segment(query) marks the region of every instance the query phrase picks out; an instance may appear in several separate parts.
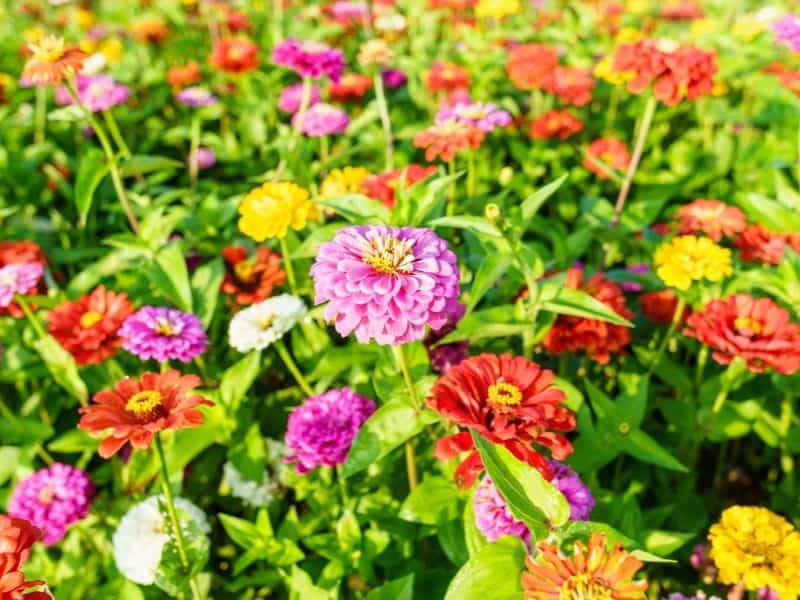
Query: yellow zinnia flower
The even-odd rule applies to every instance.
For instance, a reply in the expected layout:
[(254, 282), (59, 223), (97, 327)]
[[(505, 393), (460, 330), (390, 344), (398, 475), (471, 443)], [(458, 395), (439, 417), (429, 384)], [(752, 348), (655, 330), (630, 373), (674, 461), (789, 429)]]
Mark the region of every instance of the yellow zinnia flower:
[(781, 599), (795, 599), (800, 592), (800, 580), (797, 576), (800, 572), (800, 533), (784, 518), (764, 508), (747, 506), (733, 506), (723, 511), (719, 522), (710, 528), (709, 537), (711, 544), (710, 556), (719, 570), (719, 581), (726, 584), (742, 583), (747, 590), (754, 590), (767, 586), (779, 594)]
[(658, 275), (667, 286), (674, 287), (683, 290), (688, 290), (693, 281), (698, 281), (704, 279), (717, 282), (732, 273), (731, 254), (729, 250), (718, 245), (708, 238), (689, 235), (684, 235), (662, 244), (657, 250), (654, 258)]
[(248, 193), (239, 206), (240, 219), (238, 224), (241, 232), (258, 242), (277, 237), (281, 238), (285, 237), (290, 227), (298, 231), (304, 228), (308, 220), (317, 217), (317, 207), (310, 201), (308, 192), (294, 183), (286, 182), (268, 182)]
[(620, 85), (634, 78), (636, 73), (628, 71), (616, 71), (614, 67), (615, 61), (615, 57), (613, 51), (603, 57), (596, 65), (593, 73), (596, 78), (603, 80), (613, 85)]
[(506, 17), (515, 15), (521, 12), (522, 8), (521, 4), (519, 0), (480, 0), (475, 8), (475, 15), (480, 18), (488, 18), (501, 19)]
[(102, 43), (100, 47), (100, 51), (106, 58), (107, 62), (112, 63), (117, 62), (121, 57), (123, 49), (122, 42), (116, 38), (109, 38)]
[(363, 180), (370, 174), (366, 168), (360, 167), (348, 167), (341, 169), (333, 169), (325, 178), (322, 183), (319, 196), (324, 199), (347, 194), (360, 193)]

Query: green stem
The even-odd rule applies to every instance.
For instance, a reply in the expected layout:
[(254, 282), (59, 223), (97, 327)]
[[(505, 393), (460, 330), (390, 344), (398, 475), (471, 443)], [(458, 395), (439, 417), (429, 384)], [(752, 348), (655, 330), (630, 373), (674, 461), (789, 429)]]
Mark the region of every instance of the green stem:
[(47, 109), (47, 88), (43, 86), (37, 86), (35, 89), (35, 126), (34, 139), (35, 143), (42, 143), (45, 139), (45, 133)]
[(15, 294), (15, 300), (22, 310), (26, 318), (33, 328), (40, 339), (45, 339), (47, 335), (39, 320), (36, 318), (27, 302), (21, 294)]
[(709, 353), (709, 346), (703, 345), (700, 350), (698, 357), (696, 373), (695, 378), (695, 387), (698, 392), (701, 386), (702, 378), (707, 361)]
[(325, 174), (325, 166), (329, 159), (329, 140), (327, 135), (322, 135), (324, 136), (320, 136), (320, 174), (321, 176)]
[(678, 302), (669, 327), (663, 338), (655, 356), (648, 370), (648, 376), (651, 374), (659, 363), (665, 350), (677, 327), (685, 310), (686, 302), (682, 297), (679, 297)]
[(282, 339), (275, 342), (276, 350), (287, 368), (293, 376), (303, 392), (307, 396), (313, 396), (314, 392), (295, 362)]
[(199, 166), (197, 153), (198, 153), (201, 131), (200, 120), (196, 111), (193, 115), (191, 123), (190, 138), (189, 167), (189, 172), (190, 176), (192, 204), (194, 204), (196, 194)]
[(634, 177), (644, 150), (646, 139), (650, 129), (657, 105), (657, 101), (654, 96), (650, 96), (647, 100), (638, 129), (633, 155), (630, 162), (618, 196), (616, 202), (614, 209), (614, 213), (610, 222), (610, 227), (615, 227), (619, 221), (622, 212)]
[[(454, 178), (449, 185), (447, 200), (446, 213), (449, 217), (455, 214), (456, 188), (456, 182)], [(447, 163), (448, 167), (448, 172), (452, 177), (456, 172), (455, 157)]]
[[(416, 388), (412, 379), (404, 345), (398, 345), (392, 347), (396, 363), (402, 375), (412, 405), (417, 413), (420, 409), (420, 405)], [(413, 439), (408, 439), (405, 444), (405, 452), (407, 476), (410, 490), (414, 491), (418, 484), (418, 479), (415, 450), (413, 443)]]
[(287, 242), (286, 241), (285, 237), (281, 237), (279, 240), (284, 266), (286, 272), (289, 285), (293, 295), (298, 296), (297, 289), (296, 280)]
[(272, 8), (272, 16), (271, 20), (272, 28), (272, 39), (273, 47), (282, 41), (283, 37), (282, 31), (283, 19), (283, 0), (272, 0), (271, 6)]
[(473, 198), (476, 194), (476, 158), (477, 150), (472, 149), (468, 151), (467, 158), (467, 175), (466, 188), (467, 198)]
[(617, 85), (613, 85), (611, 91), (610, 96), (609, 107), (606, 113), (606, 120), (605, 127), (606, 131), (614, 131), (618, 109), (620, 94), (619, 90), (621, 86)]
[(130, 158), (131, 154), (130, 150), (128, 146), (120, 132), (119, 128), (111, 110), (107, 110), (103, 112), (104, 120), (114, 141), (124, 158)]
[(393, 137), (390, 119), (383, 81), (382, 74), (379, 72), (374, 75), (374, 85), (379, 114), (383, 129), (384, 136), (385, 170), (389, 170), (393, 169), (394, 162), (393, 143)]
[[(169, 474), (162, 444), (160, 434), (156, 434), (155, 439), (155, 446), (161, 470), (162, 486), (168, 513), (174, 533), (179, 555), (183, 569), (186, 575), (190, 573), (191, 565), (189, 561), (182, 530), (180, 524), (169, 482)], [(193, 597), (198, 600), (202, 597), (198, 586), (194, 578), (190, 577), (189, 582)]]

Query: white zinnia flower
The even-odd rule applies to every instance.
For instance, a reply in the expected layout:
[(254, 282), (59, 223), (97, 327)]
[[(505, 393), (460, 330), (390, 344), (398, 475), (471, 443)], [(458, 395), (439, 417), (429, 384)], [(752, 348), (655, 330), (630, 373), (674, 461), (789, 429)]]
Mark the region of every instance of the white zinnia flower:
[(288, 453), (288, 449), (282, 442), (267, 438), (265, 442), (267, 446), (267, 467), (264, 472), (262, 483), (248, 479), (230, 462), (224, 463), (223, 482), (231, 488), (231, 494), (254, 507), (266, 507), (275, 498), (281, 496), (284, 491), (284, 474), (286, 470), (286, 465), (283, 459)]
[(294, 326), (297, 321), (306, 315), (307, 311), (306, 305), (300, 298), (287, 294), (282, 294), (253, 305), (235, 314), (230, 323), (229, 330), (229, 337), (230, 345), (241, 352), (247, 352), (254, 349), (264, 349), (279, 339)]
[[(159, 508), (159, 501), (164, 502), (163, 496), (153, 496), (134, 506), (123, 516), (112, 538), (114, 557), (118, 569), (125, 577), (138, 584), (149, 585), (154, 583), (164, 547), (169, 540), (167, 523)], [(191, 502), (183, 498), (175, 497), (174, 502), (184, 535), (189, 533), (185, 525), (186, 519), (192, 519), (197, 530), (205, 534), (211, 532), (205, 513)]]

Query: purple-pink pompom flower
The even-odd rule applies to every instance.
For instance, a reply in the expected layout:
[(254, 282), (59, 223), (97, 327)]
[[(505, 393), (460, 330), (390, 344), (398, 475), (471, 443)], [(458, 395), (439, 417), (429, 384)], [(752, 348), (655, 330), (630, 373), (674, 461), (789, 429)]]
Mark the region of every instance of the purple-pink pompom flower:
[(495, 105), (490, 103), (459, 103), (451, 107), (441, 110), (436, 117), (436, 122), (442, 122), (451, 119), (471, 125), (487, 132), (493, 131), (496, 127), (504, 127), (510, 124), (512, 120), (511, 114), (504, 110), (500, 109)]
[(554, 460), (548, 460), (553, 470), (554, 476), (550, 483), (565, 496), (571, 508), (570, 519), (574, 520), (583, 521), (588, 520), (595, 503), (595, 501), (589, 488), (583, 482), (575, 471), (567, 465)]
[(25, 294), (37, 285), (43, 273), (43, 267), (40, 263), (33, 262), (29, 263), (9, 264), (0, 268), (0, 307), (7, 307), (13, 300), (14, 294)]
[(344, 133), (349, 123), (349, 117), (344, 111), (336, 107), (326, 103), (318, 103), (308, 109), (304, 114), (296, 113), (292, 119), (292, 125), (299, 128), (302, 133), (311, 137), (319, 137), (327, 135), (339, 134)]
[[(97, 112), (107, 110), (126, 101), (130, 95), (130, 90), (127, 86), (118, 83), (109, 75), (99, 74), (101, 75), (78, 75), (76, 88), (79, 101), (92, 112)], [(64, 87), (56, 89), (56, 99), (59, 104), (66, 105), (72, 104), (72, 98)]]
[(36, 526), (44, 530), (44, 543), (48, 545), (58, 542), (65, 536), (67, 527), (71, 524), (84, 518), (88, 512), (94, 490), (92, 483), (86, 473), (81, 470), (66, 464), (57, 463), (36, 472), (19, 484), (14, 491), (9, 501), (8, 512), (11, 517), (26, 519)]
[(207, 89), (200, 87), (189, 87), (183, 89), (175, 95), (177, 101), (187, 106), (194, 107), (201, 107), (213, 105), (217, 102), (217, 97)]
[(406, 83), (407, 79), (403, 71), (396, 69), (387, 69), (382, 71), (381, 76), (384, 84), (387, 88), (392, 89), (398, 88), (402, 86)]
[(162, 363), (174, 359), (187, 363), (205, 351), (207, 344), (207, 337), (199, 318), (193, 314), (171, 308), (163, 307), (144, 306), (128, 318), (119, 329), (118, 334), (123, 340), (123, 348), (143, 360), (153, 358)]
[(772, 29), (778, 42), (788, 47), (794, 52), (800, 52), (800, 16), (790, 13), (772, 23)]
[[(278, 106), (280, 110), (286, 113), (293, 114), (299, 110), (302, 102), (304, 84), (301, 82), (285, 87), (282, 91), (279, 100)], [(313, 105), (320, 101), (321, 97), (320, 90), (316, 85), (311, 85), (310, 90), (309, 105)]]
[(505, 500), (501, 495), (490, 478), (485, 476), (474, 491), (474, 510), (476, 526), (481, 533), (488, 541), (493, 542), (503, 536), (508, 535), (518, 537), (527, 544), (530, 537), (530, 532), (526, 525), (512, 514)]
[(345, 66), (343, 51), (332, 48), (324, 43), (312, 40), (302, 41), (290, 38), (277, 45), (273, 50), (272, 59), (274, 63), (291, 69), (302, 77), (317, 78), (327, 76), (336, 83), (339, 79)]
[(346, 227), (338, 231), (333, 241), (320, 244), (315, 262), (311, 269), (317, 305), (326, 302), (325, 319), (334, 322), (337, 331), (344, 337), (354, 332), (359, 343), (367, 343), (371, 338), (381, 345), (396, 345), (424, 339), (426, 324), (436, 331), (445, 325), (458, 308), (459, 274), (455, 254), (449, 250), (446, 242), (429, 229), (405, 227), (399, 228), (380, 225)]
[(374, 413), (376, 407), (373, 401), (356, 393), (348, 387), (333, 389), (325, 393), (307, 398), (305, 402), (293, 410), (288, 419), (285, 443), (293, 453), (285, 458), (287, 462), (296, 463), (297, 472), (306, 473), (320, 466), (331, 467), (344, 464), (353, 440), (364, 422)]
[(191, 166), (193, 161), (196, 161), (197, 168), (201, 170), (211, 168), (216, 162), (216, 155), (211, 149), (204, 147), (198, 147), (195, 152), (191, 152), (187, 158), (187, 165)]

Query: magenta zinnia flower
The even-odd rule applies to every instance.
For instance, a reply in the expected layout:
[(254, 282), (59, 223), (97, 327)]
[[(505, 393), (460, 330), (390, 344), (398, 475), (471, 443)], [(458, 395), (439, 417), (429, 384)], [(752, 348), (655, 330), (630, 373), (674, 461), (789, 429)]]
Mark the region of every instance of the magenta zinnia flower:
[(143, 360), (153, 358), (162, 363), (174, 359), (184, 362), (188, 362), (205, 351), (207, 344), (207, 337), (199, 318), (193, 314), (166, 307), (145, 306), (126, 319), (117, 334), (123, 339), (122, 347)]
[(321, 42), (311, 40), (303, 41), (289, 38), (276, 46), (273, 50), (272, 59), (274, 63), (291, 69), (302, 77), (318, 78), (326, 76), (335, 82), (339, 80), (344, 68), (344, 55), (341, 50), (335, 49)]
[(788, 47), (794, 52), (800, 52), (800, 16), (790, 13), (772, 23), (772, 29), (778, 42)]
[(589, 488), (583, 482), (578, 474), (566, 464), (553, 460), (548, 460), (554, 472), (554, 476), (550, 483), (565, 496), (571, 508), (570, 519), (574, 520), (583, 521), (588, 520), (595, 503), (593, 496)]
[(303, 404), (295, 408), (289, 416), (284, 442), (293, 452), (285, 461), (295, 463), (297, 472), (306, 473), (320, 466), (331, 467), (344, 464), (353, 440), (364, 422), (374, 413), (376, 407), (373, 401), (356, 393), (348, 387), (333, 389), (325, 393), (307, 398)]
[(451, 119), (471, 125), (487, 132), (493, 131), (496, 127), (504, 127), (510, 124), (512, 120), (510, 113), (497, 107), (497, 106), (491, 103), (459, 103), (451, 107), (441, 110), (436, 117), (436, 122), (442, 122)]
[(387, 88), (392, 89), (398, 88), (402, 86), (406, 83), (407, 79), (403, 71), (396, 69), (386, 69), (382, 71), (381, 76), (384, 84)]
[(476, 526), (481, 533), (488, 541), (493, 542), (503, 536), (508, 535), (518, 537), (527, 544), (530, 537), (530, 532), (526, 525), (512, 514), (505, 500), (500, 494), (493, 482), (488, 476), (484, 477), (474, 491), (474, 509)]
[(187, 165), (191, 166), (192, 162), (196, 160), (198, 169), (207, 169), (213, 166), (216, 162), (216, 155), (211, 149), (204, 147), (198, 147), (195, 152), (191, 152), (187, 158)]
[[(127, 86), (117, 83), (110, 75), (100, 74), (98, 75), (78, 75), (76, 88), (79, 101), (92, 112), (97, 112), (107, 110), (126, 101), (130, 95), (130, 90)], [(59, 104), (67, 105), (72, 104), (72, 98), (63, 86), (56, 91), (56, 99)]]
[(49, 545), (58, 542), (65, 536), (67, 527), (71, 524), (85, 517), (89, 509), (94, 488), (87, 474), (81, 470), (66, 464), (56, 463), (34, 473), (18, 485), (11, 496), (8, 507), (9, 516), (28, 520), (37, 527), (44, 530), (44, 544)]
[(325, 319), (335, 322), (336, 330), (344, 337), (354, 331), (358, 342), (365, 343), (374, 338), (381, 345), (394, 345), (420, 340), (424, 337), (426, 324), (436, 331), (444, 326), (458, 307), (459, 275), (455, 254), (449, 250), (446, 242), (429, 229), (404, 227), (398, 228), (383, 225), (347, 226), (339, 231), (331, 242), (320, 244), (316, 260), (311, 269), (317, 305), (326, 302)]
[(14, 294), (25, 294), (37, 285), (43, 273), (43, 267), (41, 263), (32, 262), (28, 263), (7, 264), (0, 269), (0, 307), (8, 307), (13, 300)]
[(296, 113), (292, 119), (292, 126), (297, 127), (300, 123), (300, 131), (304, 134), (311, 137), (319, 137), (327, 135), (338, 134), (344, 133), (349, 123), (349, 117), (344, 111), (336, 107), (326, 103), (318, 103), (308, 109), (304, 114)]
[[(282, 91), (279, 100), (278, 106), (280, 110), (286, 113), (293, 114), (297, 112), (301, 106), (303, 89), (304, 85), (300, 82), (286, 87)], [(312, 84), (309, 101), (309, 105), (313, 105), (320, 101), (321, 97), (319, 88)]]
[(194, 107), (201, 107), (213, 105), (217, 102), (217, 97), (207, 89), (200, 87), (189, 87), (183, 89), (175, 95), (177, 101), (187, 106)]

